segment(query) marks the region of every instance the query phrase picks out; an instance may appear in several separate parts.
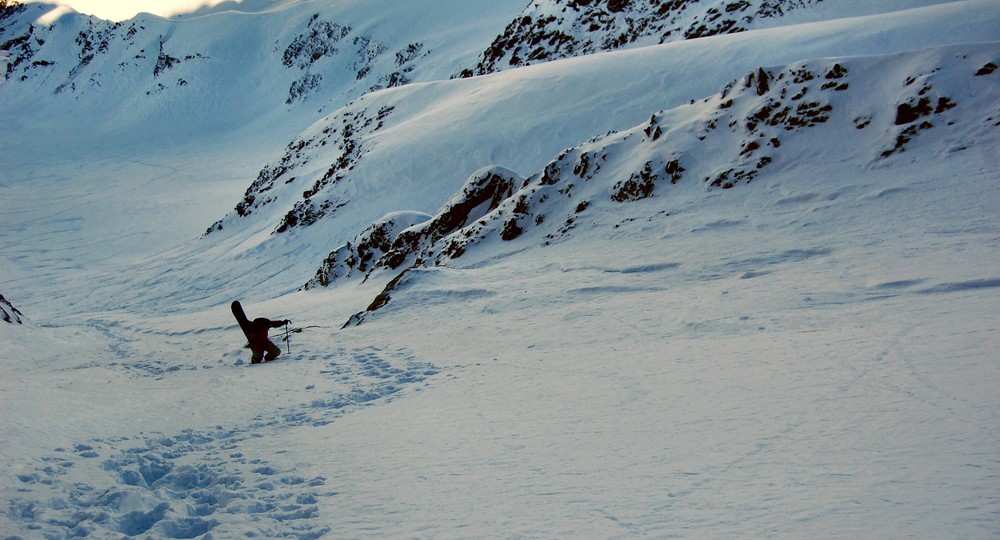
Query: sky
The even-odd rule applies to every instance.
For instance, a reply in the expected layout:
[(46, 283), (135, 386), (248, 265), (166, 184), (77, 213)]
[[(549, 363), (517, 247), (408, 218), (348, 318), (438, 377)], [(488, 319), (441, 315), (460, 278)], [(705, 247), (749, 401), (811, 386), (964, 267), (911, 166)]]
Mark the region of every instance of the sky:
[(216, 5), (225, 0), (57, 0), (62, 4), (66, 5), (79, 12), (115, 21), (120, 21), (129, 19), (141, 12), (145, 12), (167, 17), (193, 11), (205, 5)]

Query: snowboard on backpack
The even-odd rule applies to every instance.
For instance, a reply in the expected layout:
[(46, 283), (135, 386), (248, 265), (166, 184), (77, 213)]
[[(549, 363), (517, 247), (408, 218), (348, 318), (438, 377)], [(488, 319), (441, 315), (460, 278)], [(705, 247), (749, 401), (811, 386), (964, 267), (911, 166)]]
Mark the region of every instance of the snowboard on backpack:
[(248, 340), (250, 340), (252, 335), (251, 328), (251, 322), (247, 317), (239, 301), (233, 301), (231, 305), (233, 314)]
[[(231, 305), (231, 310), (246, 338), (249, 343), (244, 347), (252, 350), (256, 356), (267, 349), (268, 353), (263, 359), (263, 361), (271, 361), (277, 358), (280, 354), (280, 349), (275, 346), (267, 337), (267, 329), (272, 322), (265, 318), (259, 318), (252, 321), (247, 318), (240, 301), (233, 301)], [(285, 341), (288, 342), (287, 333), (287, 320), (286, 322), (286, 334)], [(261, 360), (254, 361), (251, 357), (251, 363), (260, 363)], [(272, 352), (272, 348), (277, 350)]]

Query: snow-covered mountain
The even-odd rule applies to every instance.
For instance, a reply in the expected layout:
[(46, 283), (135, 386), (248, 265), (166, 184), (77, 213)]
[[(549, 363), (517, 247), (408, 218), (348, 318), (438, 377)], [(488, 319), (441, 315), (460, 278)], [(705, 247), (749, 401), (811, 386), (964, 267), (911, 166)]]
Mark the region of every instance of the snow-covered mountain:
[[(907, 48), (931, 45), (937, 35), (941, 44), (952, 43), (950, 28), (965, 27), (970, 9), (967, 5), (946, 5), (857, 19), (839, 19), (836, 23), (778, 28), (768, 33), (773, 47), (766, 50), (742, 46), (758, 37), (740, 35), (575, 59), (571, 70), (548, 65), (482, 79), (412, 85), (360, 99), (316, 123), (287, 145), (281, 158), (264, 167), (229, 216), (213, 225), (198, 250), (218, 245), (227, 250), (252, 234), (261, 258), (280, 260), (285, 272), (298, 269), (301, 255), (313, 260), (328, 255), (302, 251), (301, 244), (315, 247), (338, 237), (330, 249), (338, 249), (384, 215), (399, 211), (433, 213), (460, 191), (468, 178), (484, 167), (498, 165), (528, 176), (538, 173), (558, 154), (598, 134), (633, 128), (656, 114), (712, 95), (745, 73), (810, 57), (831, 56), (829, 39), (841, 44), (840, 37), (850, 26), (854, 38), (837, 49), (844, 54), (892, 54)], [(893, 124), (896, 105), (912, 98), (904, 90), (885, 96), (883, 124)], [(784, 108), (814, 107), (817, 115), (827, 104), (797, 96), (797, 91), (782, 97)], [(729, 159), (711, 165), (719, 173), (746, 165), (741, 145)], [(748, 140), (714, 136), (715, 144), (749, 144)], [(592, 88), (616, 85), (628, 81), (613, 93), (595, 93)], [(725, 65), (730, 69), (706, 73), (694, 66)], [(985, 23), (977, 39), (988, 40), (994, 28)], [(237, 231), (235, 237), (215, 238), (213, 230)], [(641, 175), (644, 162), (620, 175)], [(673, 77), (697, 68), (699, 77)], [(882, 137), (895, 138), (888, 126)], [(282, 234), (303, 239), (289, 242)], [(831, 93), (818, 84), (815, 92)], [(905, 77), (921, 77), (916, 70)], [(976, 34), (975, 26), (962, 31)], [(449, 156), (445, 161), (431, 156)]]
[(119, 23), (88, 17), (54, 5), (16, 2), (5, 8), (0, 36), (0, 48), (4, 53), (4, 84), (1, 91), (7, 108), (44, 106), (68, 114), (80, 114), (80, 110), (106, 110), (110, 115), (91, 127), (100, 131), (139, 130), (144, 123), (169, 124), (176, 130), (230, 129), (247, 124), (302, 130), (304, 118), (315, 117), (317, 109), (339, 106), (370, 91), (414, 81), (440, 79), (460, 68), (472, 54), (464, 51), (478, 48), (517, 11), (519, 2), (507, 0), (478, 5), (461, 2), (359, 2), (280, 1), (216, 6), (204, 12), (168, 20), (147, 14)]
[[(999, 277), (1000, 13), (994, 0), (490, 1), (258, 0), (224, 4), (170, 20), (146, 15), (115, 24), (44, 4), (0, 2), (0, 289), (0, 318), (1, 416), (0, 530), (5, 538), (454, 537), (991, 537), (998, 532)], [(292, 327), (271, 331), (284, 353), (278, 361), (253, 368), (228, 304), (240, 298), (250, 316), (294, 320)]]
[[(462, 264), (457, 260), (471, 250), (487, 250), (474, 258), (493, 258), (500, 252), (525, 249), (524, 242), (538, 248), (564, 239), (578, 227), (597, 228), (609, 225), (608, 217), (622, 214), (621, 205), (654, 197), (666, 199), (662, 205), (646, 205), (646, 211), (671, 212), (672, 187), (680, 183), (700, 185), (704, 190), (729, 189), (748, 184), (773, 169), (796, 170), (803, 175), (826, 164), (849, 162), (861, 167), (885, 166), (892, 157), (909, 151), (938, 156), (979, 147), (999, 125), (1000, 110), (993, 101), (996, 46), (974, 49), (966, 46), (906, 54), (800, 63), (773, 69), (758, 68), (699, 102), (656, 113), (641, 126), (599, 137), (565, 151), (528, 179), (500, 167), (480, 171), (433, 216), (390, 214), (367, 228), (352, 242), (332, 253), (308, 285), (328, 285), (353, 274), (413, 266)], [(986, 115), (963, 116), (952, 111), (959, 105)], [(879, 74), (858, 82), (850, 73)], [(512, 247), (498, 247), (498, 242), (514, 242)]]

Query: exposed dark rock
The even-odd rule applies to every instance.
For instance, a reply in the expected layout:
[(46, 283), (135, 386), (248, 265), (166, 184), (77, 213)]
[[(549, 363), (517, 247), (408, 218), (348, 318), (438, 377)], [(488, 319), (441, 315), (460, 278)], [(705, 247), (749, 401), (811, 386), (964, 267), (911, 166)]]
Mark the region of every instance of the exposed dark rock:
[(405, 283), (410, 271), (409, 267), (401, 272), (386, 285), (382, 292), (378, 294), (375, 298), (364, 311), (351, 316), (349, 320), (344, 323), (341, 328), (346, 328), (350, 326), (357, 326), (363, 322), (367, 314), (377, 311), (387, 305), (391, 299), (391, 294), (398, 288)]
[(511, 218), (505, 222), (501, 237), (505, 241), (510, 241), (515, 239), (522, 235), (525, 230), (519, 226), (516, 218)]
[(898, 105), (895, 121), (895, 125), (902, 125), (911, 123), (923, 117), (930, 115), (933, 111), (930, 100), (927, 97), (919, 99), (916, 103), (903, 103)]
[(718, 6), (702, 0), (558, 0), (544, 3), (531, 3), (485, 50), (476, 66), (462, 70), (457, 76), (466, 77), (499, 71), (503, 69), (645, 44), (661, 43), (744, 31), (760, 19), (782, 16), (789, 10), (807, 7), (823, 0), (733, 0)]
[[(883, 151), (881, 157), (886, 158), (896, 153), (905, 151), (907, 145), (921, 132), (931, 129), (935, 125), (929, 118), (939, 115), (957, 106), (948, 96), (931, 97), (935, 89), (928, 83), (920, 87), (910, 99), (901, 103), (897, 104), (894, 124), (902, 128), (896, 135), (893, 146)], [(907, 86), (912, 86), (918, 77), (911, 77), (907, 82)]]
[(319, 74), (305, 73), (301, 78), (291, 83), (286, 101), (286, 105), (297, 101), (304, 100), (308, 94), (316, 91), (321, 85), (323, 77)]
[[(324, 175), (314, 181), (310, 188), (302, 192), (302, 198), (294, 203), (275, 228), (275, 233), (282, 233), (296, 227), (309, 225), (343, 207), (347, 202), (335, 197), (323, 199), (320, 195), (324, 190), (341, 181), (347, 176), (359, 159), (367, 153), (368, 149), (362, 141), (363, 137), (381, 129), (384, 120), (392, 111), (393, 107), (384, 107), (373, 113), (366, 109), (358, 112), (344, 112), (333, 118), (328, 127), (318, 134), (294, 140), (286, 146), (285, 152), (278, 162), (266, 165), (259, 173), (257, 178), (246, 191), (242, 200), (235, 207), (236, 216), (243, 218), (278, 200), (277, 188), (286, 184), (293, 184), (297, 178), (285, 178), (288, 172), (316, 159), (332, 159)], [(207, 229), (206, 235), (223, 228), (220, 222)]]
[(611, 199), (617, 202), (633, 201), (650, 197), (655, 187), (655, 182), (659, 176), (653, 172), (652, 162), (646, 162), (642, 170), (635, 173), (627, 180), (616, 184), (613, 189)]
[(19, 12), (24, 10), (25, 6), (20, 2), (16, 0), (0, 0), (0, 21)]
[(982, 76), (992, 74), (996, 70), (998, 66), (993, 62), (989, 62), (978, 70), (975, 75), (978, 76)]
[(316, 13), (307, 24), (306, 31), (296, 36), (285, 49), (282, 56), (282, 62), (285, 67), (297, 67), (302, 70), (306, 69), (322, 58), (334, 55), (338, 52), (337, 44), (352, 32), (352, 28), (348, 26), (343, 26), (333, 22), (320, 20)]
[(12, 324), (23, 324), (23, 314), (6, 299), (0, 293), (0, 321)]
[(391, 251), (394, 240), (402, 231), (431, 219), (430, 215), (414, 212), (399, 212), (387, 216), (368, 227), (352, 241), (330, 253), (312, 280), (305, 284), (304, 288), (325, 287), (338, 280), (366, 274), (376, 268), (377, 264)]
[[(330, 254), (315, 276), (305, 287), (328, 286), (337, 279), (351, 276), (355, 272), (368, 273), (378, 268), (396, 269), (431, 256), (430, 250), (435, 244), (463, 228), (479, 221), (511, 197), (523, 179), (511, 171), (497, 167), (484, 169), (469, 179), (461, 191), (449, 201), (433, 216), (412, 212), (392, 214), (373, 224), (355, 238), (354, 242), (341, 247)], [(445, 257), (460, 258), (468, 238), (453, 238), (443, 246), (438, 246)], [(516, 238), (519, 229), (515, 218), (508, 228), (508, 239)]]
[[(756, 74), (756, 80), (755, 87), (758, 95), (763, 96), (770, 90), (768, 74), (763, 68), (759, 68)], [(749, 80), (753, 80), (752, 76)]]
[(162, 73), (180, 63), (180, 59), (168, 55), (164, 50), (164, 39), (161, 37), (159, 44), (159, 51), (156, 64), (153, 73), (154, 78), (160, 76)]
[[(521, 178), (510, 171), (500, 168), (488, 168), (470, 178), (459, 194), (454, 197), (430, 220), (422, 225), (410, 228), (399, 235), (393, 243), (392, 250), (384, 257), (384, 264), (391, 268), (397, 268), (413, 254), (481, 218), (498, 207), (504, 201), (512, 195)], [(454, 256), (459, 256), (463, 248), (462, 239), (456, 239), (448, 246)]]

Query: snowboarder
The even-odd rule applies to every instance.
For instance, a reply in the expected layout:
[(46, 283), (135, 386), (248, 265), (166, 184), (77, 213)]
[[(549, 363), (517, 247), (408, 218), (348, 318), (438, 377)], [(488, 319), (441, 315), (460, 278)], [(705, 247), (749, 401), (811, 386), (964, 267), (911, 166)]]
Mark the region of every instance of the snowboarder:
[(289, 319), (274, 321), (261, 317), (250, 321), (245, 314), (239, 301), (234, 301), (231, 306), (233, 313), (236, 318), (248, 341), (248, 345), (252, 352), (251, 363), (256, 364), (262, 361), (272, 361), (281, 354), (281, 349), (268, 339), (268, 332), (270, 328), (277, 328), (290, 324)]

